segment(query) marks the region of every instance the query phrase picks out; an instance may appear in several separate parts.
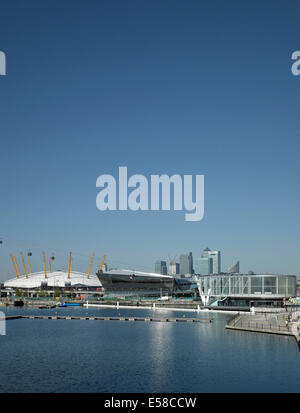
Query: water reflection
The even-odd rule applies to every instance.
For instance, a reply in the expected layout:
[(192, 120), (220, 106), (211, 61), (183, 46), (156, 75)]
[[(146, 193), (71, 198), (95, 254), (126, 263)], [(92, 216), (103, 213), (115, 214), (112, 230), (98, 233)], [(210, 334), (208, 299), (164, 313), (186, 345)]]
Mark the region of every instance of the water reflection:
[[(300, 367), (300, 355), (295, 339), (288, 337), (232, 331), (224, 329), (228, 316), (218, 313), (212, 323), (118, 322), (63, 320), (14, 320), (7, 323), (7, 336), (0, 336), (0, 392), (7, 392), (259, 392), (299, 392), (298, 375)], [(71, 315), (91, 315), (151, 316), (154, 311), (144, 310), (67, 308), (44, 310), (30, 308), (16, 309), (11, 307), (4, 309), (8, 314), (25, 313)], [(156, 316), (177, 316), (183, 313), (156, 312)], [(205, 313), (200, 313), (198, 317), (204, 317)]]

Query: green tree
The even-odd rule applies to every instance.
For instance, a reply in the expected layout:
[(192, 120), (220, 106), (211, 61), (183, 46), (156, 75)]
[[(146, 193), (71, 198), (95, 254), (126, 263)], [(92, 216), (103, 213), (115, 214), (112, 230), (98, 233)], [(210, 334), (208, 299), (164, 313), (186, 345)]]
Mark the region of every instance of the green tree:
[(21, 297), (22, 296), (22, 292), (17, 288), (15, 291), (15, 295), (18, 297)]

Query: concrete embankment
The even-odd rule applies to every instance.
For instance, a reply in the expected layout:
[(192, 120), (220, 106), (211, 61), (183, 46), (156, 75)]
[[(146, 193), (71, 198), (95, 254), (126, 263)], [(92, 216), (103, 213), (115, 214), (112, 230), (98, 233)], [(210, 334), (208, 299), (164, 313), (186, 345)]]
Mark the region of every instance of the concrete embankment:
[(300, 326), (300, 321), (291, 313), (285, 312), (275, 314), (277, 313), (241, 314), (237, 314), (230, 320), (226, 326), (226, 329), (259, 333), (265, 333), (279, 335), (292, 336), (296, 339), (298, 344), (300, 344), (300, 336), (299, 332)]

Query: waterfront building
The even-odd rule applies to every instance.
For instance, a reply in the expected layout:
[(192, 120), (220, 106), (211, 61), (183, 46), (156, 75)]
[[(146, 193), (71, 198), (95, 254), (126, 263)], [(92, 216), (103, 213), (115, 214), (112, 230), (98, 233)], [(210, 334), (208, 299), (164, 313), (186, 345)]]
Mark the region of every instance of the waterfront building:
[(214, 301), (214, 305), (221, 306), (238, 306), (242, 307), (261, 306), (277, 306), (281, 307), (283, 304), (283, 299), (296, 296), (296, 275), (270, 274), (235, 274), (231, 275), (227, 274), (221, 274), (219, 275), (201, 276), (197, 278), (198, 289), (201, 295), (206, 296), (210, 296)]
[(166, 261), (156, 261), (155, 266), (155, 273), (165, 275), (167, 275), (167, 265)]
[(211, 258), (213, 262), (213, 269), (212, 273), (217, 274), (221, 273), (221, 252), (219, 251), (213, 251), (208, 248), (206, 248), (202, 253), (201, 257), (204, 258)]
[(105, 296), (130, 296), (134, 297), (141, 296), (151, 296), (153, 297), (177, 295), (182, 296), (184, 295), (192, 297), (197, 295), (197, 285), (195, 280), (185, 278), (183, 279), (169, 275), (164, 275), (156, 273), (148, 273), (139, 271), (118, 269), (112, 269), (106, 273), (99, 271), (97, 275), (104, 288), (104, 292)]
[(192, 275), (193, 273), (193, 259), (192, 252), (188, 252), (190, 253), (185, 253), (180, 255), (180, 273), (181, 275), (185, 275), (189, 274)]
[(213, 262), (212, 258), (196, 258), (195, 261), (194, 270), (195, 274), (202, 275), (208, 275), (213, 273)]

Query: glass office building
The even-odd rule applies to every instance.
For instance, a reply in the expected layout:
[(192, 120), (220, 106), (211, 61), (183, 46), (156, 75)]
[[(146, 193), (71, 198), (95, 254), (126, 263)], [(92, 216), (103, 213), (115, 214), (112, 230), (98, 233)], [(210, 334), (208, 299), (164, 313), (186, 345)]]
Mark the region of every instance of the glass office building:
[(167, 275), (167, 265), (166, 261), (156, 261), (155, 266), (155, 273), (165, 275)]
[(195, 274), (202, 275), (208, 275), (213, 273), (213, 262), (212, 258), (197, 258), (195, 259), (194, 270)]
[(182, 275), (191, 274), (189, 275), (193, 274), (193, 259), (192, 252), (188, 252), (190, 253), (182, 254), (180, 256), (180, 274)]
[(198, 277), (198, 282), (202, 292), (205, 294), (220, 300), (218, 305), (253, 305), (261, 303), (263, 305), (278, 305), (282, 303), (283, 299), (296, 296), (296, 276), (292, 275), (257, 274), (251, 275), (238, 274), (230, 275), (221, 274), (209, 276)]
[(211, 273), (218, 274), (221, 272), (221, 252), (219, 251), (213, 251), (208, 248), (206, 248), (202, 253), (201, 258), (207, 258), (205, 259), (211, 258), (212, 260), (212, 269)]

